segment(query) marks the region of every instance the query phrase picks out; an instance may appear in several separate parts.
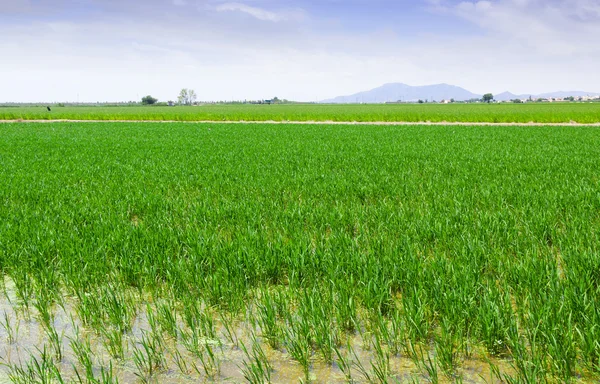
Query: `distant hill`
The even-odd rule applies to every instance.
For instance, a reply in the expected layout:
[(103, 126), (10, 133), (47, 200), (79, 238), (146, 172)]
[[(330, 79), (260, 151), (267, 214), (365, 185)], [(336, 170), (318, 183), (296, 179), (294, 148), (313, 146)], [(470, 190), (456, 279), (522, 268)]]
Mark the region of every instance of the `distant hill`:
[(498, 101), (507, 101), (517, 99), (527, 99), (531, 96), (533, 99), (533, 95), (520, 95), (514, 94), (510, 92), (504, 92), (493, 96), (495, 97), (493, 98)]
[(321, 101), (324, 103), (370, 103), (404, 101), (433, 100), (440, 101), (445, 99), (466, 100), (473, 98), (479, 98), (482, 96), (470, 92), (462, 88), (456, 86), (445, 84), (441, 84), (422, 86), (412, 86), (401, 83), (390, 83), (374, 89), (346, 96), (340, 96), (335, 98)]
[[(480, 99), (482, 95), (473, 93), (463, 88), (457, 86), (446, 84), (440, 84), (421, 86), (412, 86), (401, 83), (389, 83), (374, 89), (345, 96), (341, 96), (321, 101), (321, 103), (378, 103), (402, 101), (407, 102), (422, 100), (435, 101), (450, 100), (463, 101), (471, 99)], [(494, 99), (500, 101), (506, 101), (514, 99), (526, 99), (531, 96), (533, 99), (542, 98), (562, 98), (570, 96), (578, 97), (581, 96), (600, 96), (599, 93), (576, 91), (566, 92), (562, 91), (558, 91), (538, 95), (532, 94), (517, 95), (510, 92), (505, 92), (495, 95)]]

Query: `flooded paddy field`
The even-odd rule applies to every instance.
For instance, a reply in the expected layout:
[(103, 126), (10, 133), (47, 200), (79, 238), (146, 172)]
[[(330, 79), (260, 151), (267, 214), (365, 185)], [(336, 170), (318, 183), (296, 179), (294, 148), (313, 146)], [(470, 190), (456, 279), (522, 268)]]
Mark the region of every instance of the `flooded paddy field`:
[(600, 371), (600, 127), (345, 126), (304, 125), (135, 123), (69, 123), (25, 124), (3, 124), (0, 151), (0, 382), (43, 383), (333, 382), (597, 382)]
[[(276, 346), (266, 338), (257, 320), (261, 314), (250, 311), (243, 316), (233, 317), (229, 314), (207, 310), (211, 317), (210, 324), (204, 327), (193, 336), (192, 329), (181, 319), (168, 324), (156, 305), (143, 307), (136, 311), (131, 326), (116, 342), (103, 330), (87, 326), (77, 318), (77, 308), (65, 302), (53, 309), (51, 331), (37, 311), (12, 305), (17, 300), (13, 283), (8, 277), (5, 281), (7, 298), (0, 305), (4, 317), (0, 333), (3, 343), (0, 352), (0, 382), (24, 382), (44, 381), (45, 376), (49, 382), (140, 382), (173, 383), (269, 381), (274, 383), (309, 382), (331, 383), (340, 382), (379, 382), (383, 377), (377, 377), (371, 369), (383, 369), (389, 382), (411, 382), (434, 381), (435, 373), (427, 371), (427, 355), (435, 356), (435, 349), (426, 343), (417, 345), (412, 353), (407, 345), (396, 344), (393, 351), (386, 347), (384, 360), (376, 358), (378, 340), (376, 334), (366, 329), (342, 337), (338, 346), (331, 346), (336, 359), (329, 360), (316, 351), (310, 353), (307, 369), (294, 359), (283, 343)], [(488, 357), (485, 351), (471, 346), (470, 357), (460, 359), (460, 366), (449, 375), (437, 374), (437, 382), (455, 382), (457, 378), (466, 383), (500, 382), (492, 369), (497, 369), (505, 374), (512, 371), (509, 360)], [(156, 371), (150, 374), (150, 361), (144, 366), (140, 357), (151, 358), (144, 348), (155, 346), (159, 349), (155, 357)], [(258, 369), (261, 360), (269, 370), (261, 377)], [(252, 366), (256, 371), (253, 377)]]

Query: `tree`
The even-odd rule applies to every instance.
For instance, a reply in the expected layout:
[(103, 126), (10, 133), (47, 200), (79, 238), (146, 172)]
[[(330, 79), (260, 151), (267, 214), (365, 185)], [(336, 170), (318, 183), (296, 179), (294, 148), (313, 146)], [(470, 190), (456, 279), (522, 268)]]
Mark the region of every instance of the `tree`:
[(145, 105), (150, 105), (155, 104), (158, 100), (158, 99), (151, 97), (153, 96), (148, 95), (142, 98), (142, 104)]
[(490, 103), (493, 99), (494, 98), (492, 93), (488, 93), (483, 95), (483, 102), (485, 102)]
[(187, 89), (185, 88), (180, 91), (178, 98), (179, 105), (180, 104), (189, 105), (193, 105), (196, 100), (197, 97), (195, 91), (191, 89)]

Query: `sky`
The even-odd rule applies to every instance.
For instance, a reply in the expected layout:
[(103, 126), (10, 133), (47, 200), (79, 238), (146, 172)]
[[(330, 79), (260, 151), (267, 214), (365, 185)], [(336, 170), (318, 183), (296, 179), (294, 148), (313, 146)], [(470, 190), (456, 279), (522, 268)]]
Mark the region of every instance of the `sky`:
[(532, 94), (562, 90), (600, 92), (600, 0), (212, 0), (0, 0), (0, 102), (82, 102), (139, 100), (148, 93), (162, 101), (175, 100), (181, 88), (195, 89), (199, 100), (249, 100), (276, 97), (300, 101), (314, 101), (371, 89), (392, 82), (420, 85), (447, 83), (463, 87), (475, 93), (504, 92)]

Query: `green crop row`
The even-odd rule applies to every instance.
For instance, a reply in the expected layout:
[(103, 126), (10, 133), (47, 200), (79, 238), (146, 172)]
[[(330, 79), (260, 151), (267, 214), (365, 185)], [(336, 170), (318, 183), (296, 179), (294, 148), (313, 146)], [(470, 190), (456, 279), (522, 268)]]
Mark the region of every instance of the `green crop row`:
[[(0, 339), (32, 354), (3, 356), (8, 368), (0, 368), (15, 382), (129, 382), (128, 369), (141, 382), (177, 380), (222, 379), (232, 376), (251, 382), (289, 381), (280, 358), (293, 359), (303, 380), (376, 382), (473, 379), (464, 367), (474, 361), (485, 362), (490, 381), (538, 383), (599, 380), (600, 367), (600, 128), (564, 127), (369, 126), (139, 123), (8, 123), (0, 129), (0, 271), (5, 277), (5, 300), (0, 299)], [(43, 346), (19, 345), (30, 322), (39, 324)], [(57, 328), (65, 311), (70, 325)], [(407, 359), (413, 368), (407, 373), (399, 359)]]
[(144, 120), (159, 121), (163, 120), (182, 121), (293, 121), (388, 122), (460, 122), (527, 123), (531, 122), (548, 123), (600, 123), (600, 103), (548, 103), (544, 104), (456, 104), (442, 105), (438, 104), (370, 105), (208, 105), (193, 107), (53, 107), (51, 112), (47, 111), (45, 106), (35, 107), (0, 108), (0, 120), (62, 119), (81, 120)]

